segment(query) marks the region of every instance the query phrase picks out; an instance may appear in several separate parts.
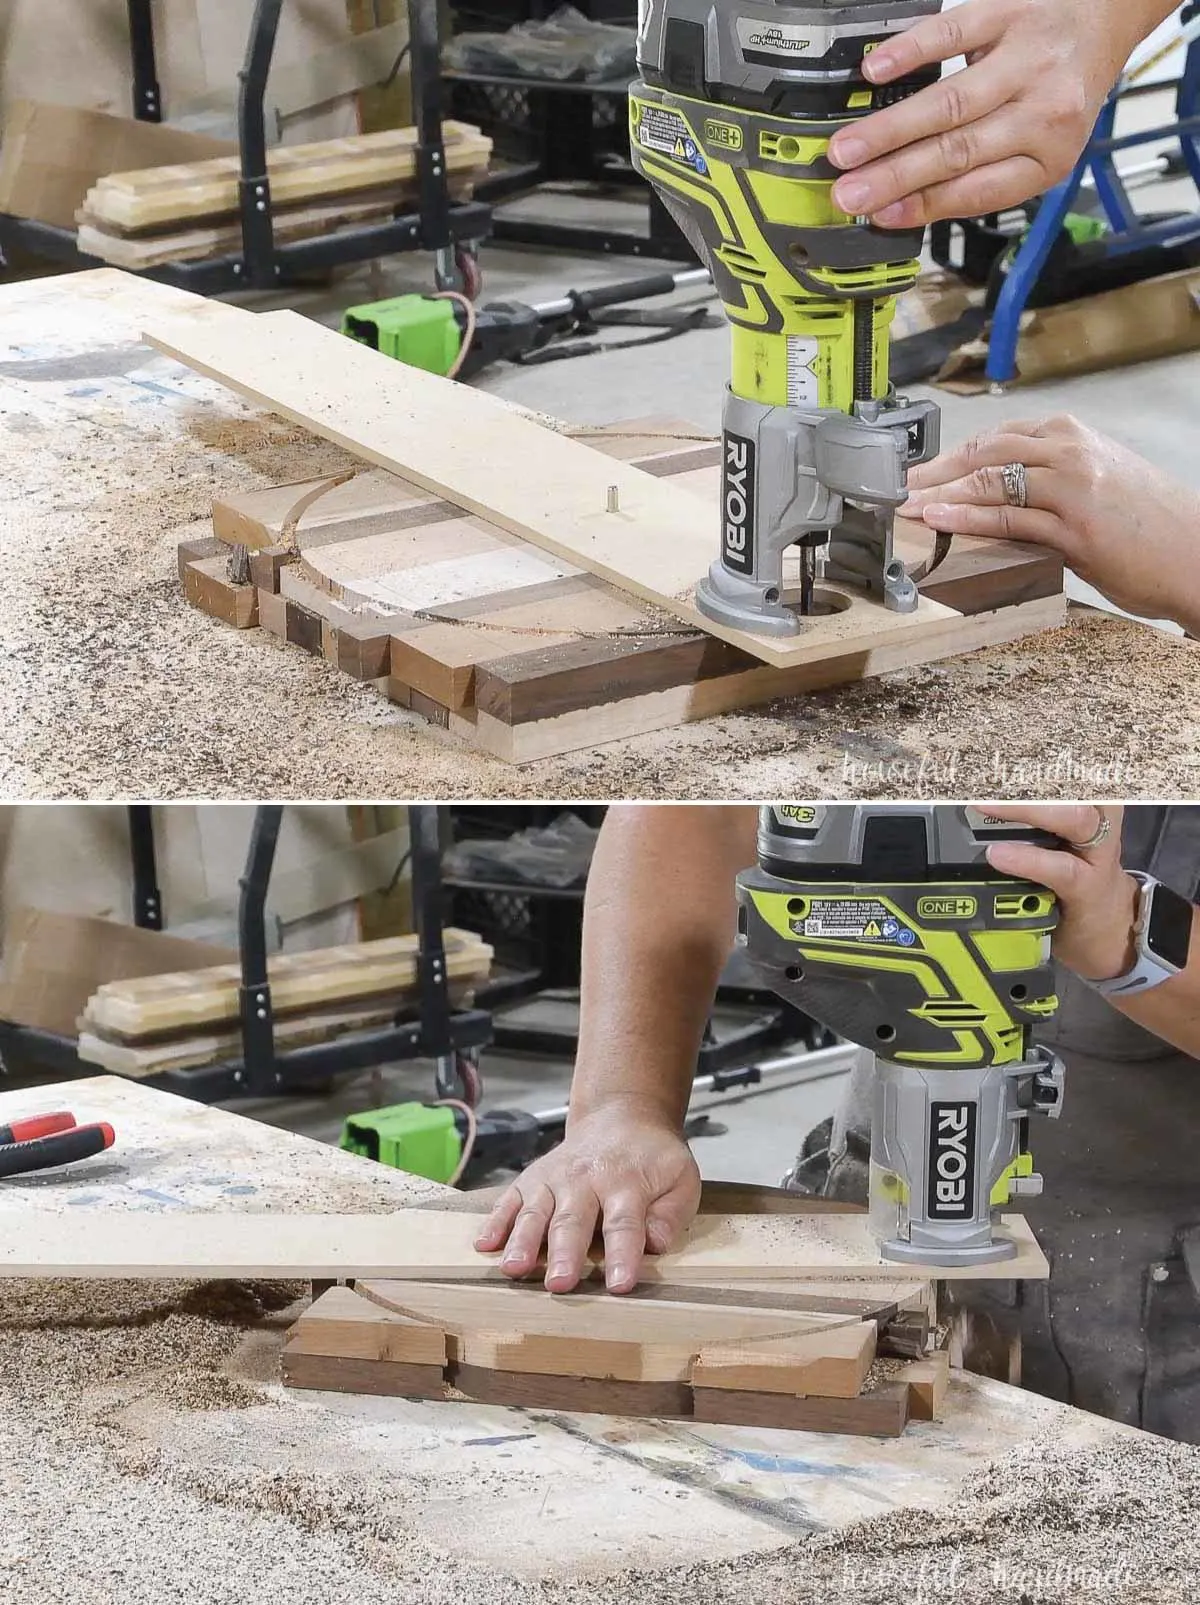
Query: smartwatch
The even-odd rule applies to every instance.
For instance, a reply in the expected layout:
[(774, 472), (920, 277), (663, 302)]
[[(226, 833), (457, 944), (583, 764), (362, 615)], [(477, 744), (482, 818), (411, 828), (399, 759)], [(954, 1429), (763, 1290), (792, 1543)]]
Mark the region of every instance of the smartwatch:
[(1134, 930), (1135, 959), (1132, 968), (1123, 975), (1108, 980), (1087, 982), (1089, 986), (1106, 997), (1124, 997), (1152, 989), (1184, 970), (1188, 964), (1193, 918), (1193, 906), (1190, 901), (1148, 875), (1130, 871), (1129, 876), (1139, 887), (1137, 912)]

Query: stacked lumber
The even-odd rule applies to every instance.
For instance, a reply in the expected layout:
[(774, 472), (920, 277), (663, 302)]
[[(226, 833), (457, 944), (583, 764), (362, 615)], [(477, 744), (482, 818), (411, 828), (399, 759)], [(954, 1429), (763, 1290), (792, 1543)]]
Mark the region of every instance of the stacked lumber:
[(929, 1284), (847, 1284), (839, 1297), (797, 1282), (759, 1294), (730, 1285), (651, 1286), (621, 1300), (595, 1290), (560, 1297), (535, 1287), (378, 1280), (331, 1288), (322, 1293), (289, 1331), (282, 1355), (282, 1377), (287, 1387), (441, 1400), (464, 1398), (481, 1403), (891, 1437), (902, 1433), (909, 1420), (936, 1420), (949, 1377), (949, 1358), (943, 1351), (907, 1361), (885, 1360), (887, 1328), (900, 1316), (928, 1318)]
[[(211, 1065), (240, 1054), (239, 1008), (240, 970), (236, 963), (104, 983), (91, 997), (79, 1022), (79, 1058), (118, 1074), (139, 1078)], [(330, 1040), (348, 1033), (385, 1026), (417, 1001), (418, 937), (410, 935), (278, 956), (268, 961), (276, 1045), (283, 1050)], [(446, 966), (452, 1000), (457, 1003), (490, 974), (493, 949), (472, 933), (451, 928), (445, 931)]]
[[(906, 633), (866, 651), (855, 638), (832, 639), (806, 663), (780, 668), (663, 613), (661, 609), (397, 474), (365, 466), (351, 479), (293, 482), (214, 501), (212, 537), (179, 545), (179, 574), (186, 598), (199, 609), (238, 628), (260, 628), (317, 656), (492, 755), (513, 762), (546, 757), (1005, 641), (1051, 626), (1063, 617), (1063, 563), (1050, 552), (999, 541), (962, 541), (922, 587), (923, 595), (953, 612), (951, 632)], [(683, 422), (645, 418), (582, 435), (588, 446), (614, 463), (630, 465), (678, 489), (683, 500), (717, 506), (721, 448)], [(900, 536), (901, 555), (914, 560), (926, 554), (929, 537), (911, 528)], [(230, 579), (230, 555), (248, 551), (248, 581)]]
[[(239, 167), (236, 155), (105, 175), (90, 188), (77, 215), (79, 250), (126, 268), (139, 272), (171, 261), (201, 259), (239, 251), (241, 242), (238, 191)], [(306, 239), (382, 220), (416, 203), (416, 129), (406, 128), (279, 148), (267, 155), (274, 229), (279, 241)], [(448, 121), (443, 128), (449, 191), (455, 201), (467, 199), (487, 171), (493, 142), (472, 125)]]

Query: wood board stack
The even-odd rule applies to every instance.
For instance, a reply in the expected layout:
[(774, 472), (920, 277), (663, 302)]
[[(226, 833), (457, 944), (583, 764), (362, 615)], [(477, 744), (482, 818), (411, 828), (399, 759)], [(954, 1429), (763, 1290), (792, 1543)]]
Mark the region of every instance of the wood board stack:
[(919, 1326), (928, 1332), (929, 1284), (752, 1287), (657, 1285), (620, 1299), (598, 1291), (555, 1296), (535, 1287), (369, 1281), (325, 1290), (291, 1328), (282, 1354), (282, 1378), (289, 1387), (445, 1400), (463, 1397), (480, 1403), (897, 1437), (911, 1419), (936, 1420), (950, 1373), (946, 1353), (878, 1365), (893, 1322), (908, 1341)]
[[(77, 216), (79, 250), (136, 272), (174, 261), (203, 259), (240, 250), (237, 156), (104, 175), (91, 187)], [(416, 202), (416, 129), (405, 128), (278, 148), (267, 155), (275, 235), (281, 242), (310, 238), (385, 219)], [(488, 169), (493, 142), (472, 125), (448, 121), (443, 128), (449, 189), (453, 200), (468, 199)]]
[[(489, 753), (512, 763), (542, 758), (1018, 638), (1061, 622), (1064, 610), (1062, 561), (1050, 552), (999, 541), (959, 541), (921, 590), (947, 617), (925, 633), (907, 632), (868, 648), (853, 630), (815, 634), (809, 660), (784, 667), (762, 661), (528, 542), (401, 475), (365, 467), (350, 480), (301, 482), (223, 497), (213, 504), (213, 539), (189, 540), (179, 546), (179, 575), (189, 602), (237, 628), (259, 627), (318, 656)], [(717, 506), (720, 444), (671, 419), (645, 419), (579, 435), (596, 452), (677, 487), (690, 501)], [(900, 554), (916, 562), (929, 551), (926, 533), (901, 526)], [(248, 549), (248, 582), (230, 580), (230, 554)]]
[[(198, 1068), (240, 1055), (239, 1005), (240, 971), (236, 963), (109, 982), (94, 992), (80, 1021), (79, 1058), (133, 1079)], [(268, 964), (277, 1047), (285, 1050), (388, 1024), (416, 1001), (418, 937), (409, 935), (273, 957)], [(450, 928), (444, 933), (450, 996), (457, 1004), (489, 975), (494, 950), (473, 933)]]

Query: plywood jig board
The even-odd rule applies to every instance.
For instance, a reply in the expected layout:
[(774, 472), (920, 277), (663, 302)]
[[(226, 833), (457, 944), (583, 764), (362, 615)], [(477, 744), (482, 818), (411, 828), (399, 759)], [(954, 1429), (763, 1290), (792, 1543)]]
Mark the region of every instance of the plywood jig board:
[[(146, 1214), (133, 1223), (120, 1213), (67, 1211), (30, 1216), (17, 1239), (0, 1241), (0, 1277), (141, 1277), (233, 1279), (251, 1276), (280, 1279), (504, 1280), (498, 1255), (481, 1255), (473, 1246), (479, 1223), (469, 1215), (404, 1209), (387, 1216), (319, 1215), (206, 1215), (179, 1211), (161, 1215)], [(712, 1215), (698, 1217), (672, 1252), (645, 1260), (644, 1280), (681, 1284), (710, 1281), (794, 1281), (810, 1276), (848, 1280), (878, 1278), (882, 1272), (894, 1280), (965, 1279), (1046, 1279), (1050, 1269), (1023, 1216), (1005, 1216), (1002, 1228), (1018, 1248), (1015, 1257), (988, 1265), (959, 1268), (896, 1264), (882, 1259), (862, 1213), (831, 1213), (805, 1217)]]
[(438, 497), (558, 559), (590, 573), (776, 670), (797, 670), (881, 650), (938, 641), (944, 652), (967, 649), (958, 641), (962, 621), (957, 611), (924, 595), (912, 614), (895, 614), (860, 595), (795, 638), (783, 639), (727, 628), (698, 613), (693, 590), (715, 556), (712, 502), (631, 464), (607, 461), (581, 443), (546, 428), (489, 395), (395, 362), (289, 311), (234, 322), (148, 328), (144, 337), (157, 349)]

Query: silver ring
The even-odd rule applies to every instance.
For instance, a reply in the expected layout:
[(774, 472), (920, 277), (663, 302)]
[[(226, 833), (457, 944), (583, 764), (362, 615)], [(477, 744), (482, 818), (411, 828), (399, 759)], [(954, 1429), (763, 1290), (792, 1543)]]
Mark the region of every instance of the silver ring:
[(1080, 852), (1091, 850), (1105, 842), (1111, 831), (1111, 823), (1108, 817), (1097, 808), (1099, 823), (1093, 835), (1085, 841), (1069, 843), (1073, 850)]
[(1005, 500), (1008, 505), (1023, 509), (1028, 508), (1028, 474), (1025, 465), (1020, 463), (1011, 463), (1001, 469)]

